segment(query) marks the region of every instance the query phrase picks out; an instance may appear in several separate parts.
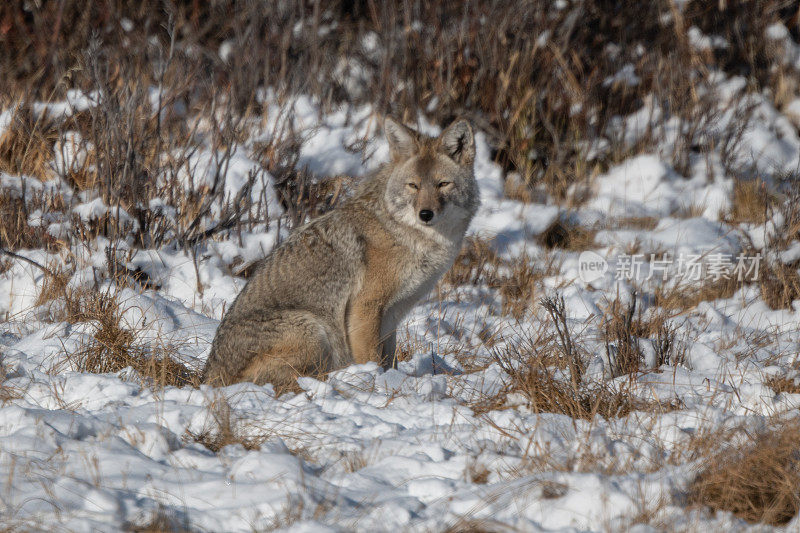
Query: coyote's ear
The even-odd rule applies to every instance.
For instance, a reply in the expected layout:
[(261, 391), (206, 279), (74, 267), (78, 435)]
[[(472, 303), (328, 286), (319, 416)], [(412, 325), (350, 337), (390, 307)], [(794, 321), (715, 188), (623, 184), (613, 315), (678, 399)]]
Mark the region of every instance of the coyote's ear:
[(446, 128), (439, 137), (440, 141), (441, 150), (456, 162), (462, 165), (469, 165), (473, 163), (475, 158), (475, 142), (472, 128), (468, 121), (464, 119), (459, 119)]
[(418, 137), (416, 132), (391, 117), (386, 117), (384, 121), (384, 129), (385, 135), (390, 147), (392, 159), (397, 160), (409, 158), (414, 152), (418, 150)]

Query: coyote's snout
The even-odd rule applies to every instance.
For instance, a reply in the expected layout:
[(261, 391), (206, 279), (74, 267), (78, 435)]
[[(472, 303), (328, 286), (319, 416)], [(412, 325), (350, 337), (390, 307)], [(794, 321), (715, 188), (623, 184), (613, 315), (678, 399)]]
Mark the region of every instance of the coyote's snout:
[(302, 226), (263, 260), (220, 324), (204, 372), (204, 381), (221, 386), (239, 381), (270, 382), (280, 389), (291, 386), (298, 375), (326, 372), (356, 362), (378, 361), (386, 368), (394, 363), (397, 324), (414, 304), (429, 291), (451, 265), (460, 248), (465, 231), (480, 202), (473, 172), (475, 149), (473, 131), (466, 120), (456, 121), (437, 138), (426, 137), (387, 117), (384, 128), (392, 159), (370, 178), (342, 206)]

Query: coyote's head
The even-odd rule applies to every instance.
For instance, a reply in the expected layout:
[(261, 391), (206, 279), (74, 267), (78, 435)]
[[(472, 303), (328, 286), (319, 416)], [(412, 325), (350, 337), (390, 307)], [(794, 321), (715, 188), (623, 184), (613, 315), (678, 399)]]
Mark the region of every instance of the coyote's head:
[(409, 225), (431, 229), (443, 233), (458, 229), (462, 232), (479, 205), (478, 189), (474, 177), (473, 165), (475, 156), (475, 143), (472, 128), (466, 120), (458, 120), (445, 129), (438, 138), (427, 137), (388, 117), (385, 121), (385, 132), (390, 148), (392, 159), (385, 197), (388, 208), (392, 216), (401, 222)]

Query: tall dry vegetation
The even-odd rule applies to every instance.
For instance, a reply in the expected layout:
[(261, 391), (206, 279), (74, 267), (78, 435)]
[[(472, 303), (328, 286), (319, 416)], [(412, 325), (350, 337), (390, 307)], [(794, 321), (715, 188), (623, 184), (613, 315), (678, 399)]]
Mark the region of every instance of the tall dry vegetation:
[(143, 341), (141, 330), (127, 323), (124, 317), (125, 308), (114, 290), (77, 289), (68, 287), (69, 273), (58, 271), (46, 275), (39, 299), (41, 304), (48, 304), (53, 319), (75, 324), (91, 324), (90, 332), (76, 349), (68, 354), (67, 360), (75, 370), (82, 372), (105, 373), (116, 373), (129, 368), (135, 372), (134, 376), (144, 384), (153, 388), (197, 384), (198, 378), (195, 372), (176, 360), (180, 346)]
[[(797, 86), (798, 74), (780, 60), (781, 48), (763, 36), (768, 25), (782, 21), (799, 41), (797, 6), (786, 0), (715, 2), (690, 1), (680, 10), (669, 0), (650, 2), (592, 0), (558, 7), (546, 1), (481, 0), (467, 3), (407, 1), (255, 2), (229, 1), (201, 3), (184, 0), (129, 2), (110, 0), (87, 3), (71, 0), (33, 8), (18, 0), (0, 7), (0, 47), (8, 51), (0, 59), (3, 76), (0, 92), (46, 100), (62, 96), (68, 87), (97, 91), (99, 78), (108, 79), (117, 91), (135, 100), (150, 86), (168, 89), (161, 102), (165, 110), (179, 102), (192, 112), (221, 97), (239, 113), (259, 112), (258, 87), (272, 87), (283, 92), (312, 94), (328, 105), (343, 101), (372, 103), (381, 112), (394, 112), (412, 119), (420, 109), (437, 123), (465, 113), (488, 133), (499, 161), (529, 185), (544, 184), (554, 195), (565, 196), (571, 183), (580, 183), (629, 152), (647, 146), (656, 131), (647, 132), (633, 147), (625, 144), (612, 124), (615, 119), (642, 108), (649, 94), (667, 114), (678, 119), (685, 133), (674, 156), (677, 169), (685, 169), (690, 153), (706, 150), (714, 97), (702, 90), (710, 83), (707, 73), (714, 69), (745, 76), (752, 89), (769, 89), (780, 106)], [(699, 51), (692, 46), (687, 32), (693, 27), (726, 40), (727, 46)], [(83, 60), (94, 39), (93, 66)], [(608, 150), (597, 145), (600, 136), (612, 141)], [(130, 77), (130, 63), (140, 61), (136, 77)]]
[[(784, 525), (796, 516), (800, 506), (800, 428), (796, 421), (779, 421), (760, 431), (732, 431), (725, 435), (716, 435), (701, 457), (699, 472), (689, 487), (688, 499), (690, 503), (709, 507), (715, 510), (728, 511), (750, 522), (761, 522), (773, 525)], [(739, 444), (730, 444), (729, 440), (734, 440)]]
[[(420, 110), (433, 122), (445, 123), (458, 115), (467, 115), (486, 133), (496, 158), (516, 183), (513, 195), (530, 199), (535, 189), (544, 189), (555, 198), (578, 202), (585, 196), (580, 185), (621, 158), (656, 145), (663, 134), (652, 123), (640, 136), (627, 140), (618, 118), (636, 111), (659, 108), (663, 120), (676, 119), (682, 131), (672, 157), (677, 170), (686, 173), (691, 155), (716, 150), (729, 155), (748, 116), (745, 109), (737, 117), (730, 136), (715, 134), (709, 127), (719, 115), (708, 74), (715, 69), (746, 77), (751, 90), (768, 89), (780, 106), (797, 82), (797, 74), (781, 60), (781, 47), (763, 36), (768, 25), (782, 21), (798, 39), (797, 8), (785, 0), (723, 3), (692, 1), (679, 10), (673, 2), (591, 1), (554, 7), (551, 2), (474, 1), (465, 4), (441, 2), (249, 2), (230, 0), (208, 4), (181, 0), (131, 2), (104, 0), (87, 4), (76, 0), (36, 5), (18, 0), (0, 5), (0, 56), (2, 108), (15, 107), (12, 122), (0, 142), (0, 170), (44, 178), (58, 174), (77, 191), (96, 190), (111, 212), (79, 232), (81, 236), (132, 237), (137, 246), (150, 247), (172, 243), (188, 250), (204, 239), (269, 224), (265, 197), (255, 200), (250, 193), (272, 173), (285, 211), (284, 223), (293, 226), (335, 204), (349, 184), (337, 179), (320, 186), (297, 162), (300, 142), (283, 119), (269, 143), (253, 147), (253, 155), (262, 165), (238, 198), (225, 197), (224, 174), (249, 125), (267, 118), (259, 94), (269, 86), (280, 96), (302, 93), (315, 96), (325, 108), (341, 102), (372, 104), (379, 113), (393, 112), (412, 120)], [(70, 117), (57, 119), (33, 112), (32, 101), (62, 100), (70, 89), (80, 89), (100, 102)], [(591, 245), (593, 233), (555, 227), (545, 239), (547, 245), (575, 249)], [(85, 156), (63, 169), (52, 164), (53, 151), (62, 148), (65, 131)], [(692, 46), (687, 32), (693, 27), (726, 40), (727, 46), (703, 51)], [(213, 147), (216, 174), (200, 179), (193, 157), (202, 146)], [(148, 203), (157, 198), (176, 211), (174, 219)], [(209, 214), (222, 211), (226, 215), (214, 223)], [(759, 215), (748, 211), (735, 216), (748, 219)], [(722, 162), (732, 167), (732, 156)]]
[(591, 420), (597, 415), (607, 418), (625, 416), (635, 410), (649, 409), (661, 411), (674, 409), (677, 404), (645, 401), (637, 397), (633, 385), (636, 376), (647, 368), (643, 361), (639, 342), (651, 341), (658, 358), (657, 364), (679, 364), (682, 360), (682, 347), (673, 330), (661, 316), (646, 318), (636, 312), (635, 302), (624, 306), (616, 300), (610, 305), (600, 331), (608, 351), (614, 345), (614, 353), (609, 356), (613, 376), (626, 376), (628, 380), (619, 380), (615, 383), (586, 378), (587, 360), (585, 332), (576, 328), (575, 322), (568, 319), (564, 297), (548, 297), (539, 301), (545, 317), (536, 321), (538, 327), (531, 333), (519, 335), (518, 341), (493, 350), (493, 359), (509, 378), (508, 385), (493, 398), (482, 398), (472, 407), (478, 412), (502, 407), (510, 392), (521, 394), (535, 413), (543, 412), (565, 414), (573, 418)]

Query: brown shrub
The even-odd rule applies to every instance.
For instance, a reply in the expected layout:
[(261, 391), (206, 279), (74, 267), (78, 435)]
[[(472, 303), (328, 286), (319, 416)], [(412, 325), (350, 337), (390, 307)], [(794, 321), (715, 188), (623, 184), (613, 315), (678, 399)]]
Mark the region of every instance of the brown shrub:
[[(691, 0), (683, 10), (687, 22), (696, 25), (704, 34), (721, 36), (728, 45), (723, 48), (715, 48), (713, 54), (713, 60), (721, 69), (732, 75), (746, 76), (749, 82), (758, 88), (771, 88), (773, 95), (780, 78), (787, 76), (783, 69), (775, 67), (781, 63), (779, 59), (781, 53), (774, 43), (764, 37), (766, 28), (777, 21), (783, 22), (791, 31), (795, 40), (800, 39), (797, 27), (797, 11), (794, 3), (769, 0), (764, 0), (727, 2), (719, 5), (701, 0)], [(753, 18), (752, 13), (759, 13), (758, 17)]]
[[(703, 151), (712, 107), (702, 95), (710, 70), (743, 76), (756, 91), (769, 88), (779, 103), (792, 97), (798, 72), (782, 64), (780, 48), (764, 37), (764, 29), (776, 22), (784, 22), (797, 40), (796, 13), (785, 0), (716, 3), (692, 0), (682, 11), (669, 2), (623, 2), (610, 9), (608, 3), (595, 0), (553, 8), (550, 2), (426, 2), (415, 5), (411, 16), (406, 2), (335, 2), (323, 8), (298, 0), (266, 4), (145, 0), (136, 3), (105, 0), (91, 3), (67, 0), (23, 11), (16, 1), (0, 8), (0, 46), (9, 52), (0, 58), (1, 94), (26, 94), (41, 99), (71, 87), (92, 88), (92, 71), (80, 64), (87, 49), (95, 45), (105, 56), (99, 70), (125, 70), (125, 60), (145, 58), (137, 81), (144, 86), (172, 86), (191, 110), (219, 95), (239, 112), (261, 112), (255, 99), (258, 87), (274, 86), (280, 93), (311, 94), (326, 106), (346, 101), (372, 103), (380, 113), (392, 111), (414, 118), (421, 109), (435, 122), (445, 123), (458, 114), (468, 114), (488, 136), (498, 162), (519, 175), (518, 196), (527, 196), (522, 188), (545, 186), (554, 197), (565, 198), (573, 184), (583, 184), (614, 162), (654, 143), (652, 131), (632, 147), (620, 141), (611, 119), (643, 108), (645, 95), (652, 94), (664, 110), (680, 120), (686, 134), (676, 156), (678, 169), (685, 167), (689, 151)], [(686, 31), (695, 25), (708, 35), (721, 35), (730, 45), (704, 54), (691, 47)], [(640, 82), (632, 85), (615, 79), (621, 68), (632, 65)], [(608, 150), (594, 145), (600, 136), (612, 141)], [(223, 41), (232, 51), (225, 59), (218, 56)], [(127, 18), (136, 30), (124, 31), (118, 23)], [(366, 35), (377, 45), (365, 50)], [(202, 73), (199, 82), (187, 73)], [(108, 52), (123, 49), (117, 58)]]
[(709, 507), (715, 510), (729, 511), (741, 518), (751, 522), (761, 522), (773, 525), (781, 525), (791, 521), (800, 507), (800, 454), (797, 446), (800, 441), (800, 425), (792, 420), (771, 425), (764, 430), (754, 433), (744, 431), (745, 444), (733, 445), (723, 440), (716, 440), (718, 451), (705, 458), (700, 465), (700, 472), (689, 488), (688, 499), (690, 503)]

